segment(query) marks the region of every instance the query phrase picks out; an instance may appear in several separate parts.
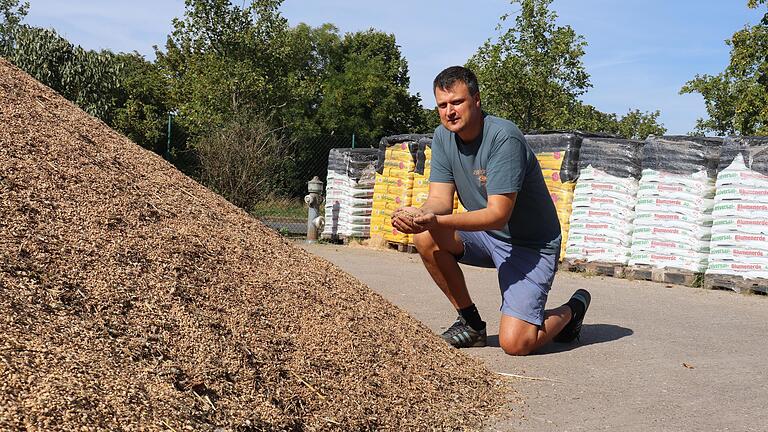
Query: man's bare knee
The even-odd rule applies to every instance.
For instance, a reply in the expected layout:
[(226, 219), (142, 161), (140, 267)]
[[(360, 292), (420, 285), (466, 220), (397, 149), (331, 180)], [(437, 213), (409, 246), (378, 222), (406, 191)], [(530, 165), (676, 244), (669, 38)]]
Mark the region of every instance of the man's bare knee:
[(434, 239), (429, 231), (425, 231), (420, 233), (415, 234), (413, 240), (416, 247), (419, 252), (424, 251), (430, 250), (435, 248), (436, 244)]
[(500, 346), (506, 354), (516, 356), (522, 356), (530, 354), (535, 346), (536, 339), (519, 335), (518, 336), (500, 337)]

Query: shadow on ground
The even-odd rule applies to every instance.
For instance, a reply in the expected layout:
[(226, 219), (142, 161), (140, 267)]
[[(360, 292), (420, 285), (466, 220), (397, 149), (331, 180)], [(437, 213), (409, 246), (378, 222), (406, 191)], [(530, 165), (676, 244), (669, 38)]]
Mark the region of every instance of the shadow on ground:
[[(631, 329), (611, 324), (584, 324), (581, 333), (580, 341), (571, 343), (550, 343), (532, 355), (540, 355), (556, 353), (573, 350), (582, 346), (597, 344), (614, 341), (631, 335), (634, 333)], [(487, 341), (487, 345), (493, 347), (500, 347), (498, 335), (489, 335)]]

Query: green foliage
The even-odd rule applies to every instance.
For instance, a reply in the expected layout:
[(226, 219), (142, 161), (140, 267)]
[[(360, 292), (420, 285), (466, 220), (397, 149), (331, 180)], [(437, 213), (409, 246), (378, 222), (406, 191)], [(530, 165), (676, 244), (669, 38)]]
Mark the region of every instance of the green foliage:
[(440, 120), (439, 113), (437, 107), (430, 109), (422, 108), (422, 126), (420, 130), (416, 130), (415, 132), (420, 133), (433, 133), (436, 128), (440, 125)]
[(419, 96), (411, 96), (408, 91), (409, 80), (407, 63), (396, 44), (394, 35), (370, 30), (345, 35), (340, 46), (341, 57), (329, 64), (331, 70), (323, 85), (323, 99), (318, 111), (318, 122), (323, 130), (336, 134), (350, 135), (354, 132), (363, 142), (370, 143), (378, 141), (382, 136), (412, 131), (423, 128), (423, 116), (421, 110)]
[(109, 51), (91, 51), (72, 44), (53, 30), (39, 28), (21, 24), (29, 6), (26, 2), (20, 5), (18, 0), (0, 0), (0, 14), (3, 19), (0, 23), (0, 50), (7, 59), (85, 110), (104, 121), (144, 147), (160, 152), (166, 139), (165, 120), (167, 113), (167, 86), (163, 76), (155, 66), (137, 54), (114, 54)]
[(0, 56), (8, 58), (13, 51), (15, 44), (16, 33), (28, 11), (30, 3), (26, 1), (22, 3), (18, 0), (0, 0)]
[(282, 121), (280, 109), (293, 100), (292, 92), (288, 43), (289, 37), (287, 22), (278, 12), (279, 0), (255, 0), (242, 8), (231, 4), (229, 0), (187, 0), (184, 18), (173, 20), (174, 30), (167, 40), (165, 53), (157, 50), (157, 62), (164, 74), (169, 77), (172, 104), (178, 109), (180, 121), (193, 136), (199, 136), (221, 125), (234, 113), (247, 110), (264, 114), (278, 122)]
[(283, 169), (283, 165), (287, 162), (286, 151), (288, 147), (278, 131), (274, 130), (268, 121), (249, 113), (237, 113), (223, 125), (198, 138), (195, 144), (200, 160), (200, 175), (202, 182), (234, 204), (245, 209), (250, 209), (258, 202), (267, 197), (272, 189), (271, 184)]
[(168, 88), (166, 79), (155, 64), (147, 61), (139, 53), (127, 54), (117, 54), (117, 60), (123, 65), (120, 80), (117, 103), (112, 118), (112, 126), (124, 134), (133, 141), (157, 153), (163, 153), (167, 145), (167, 125), (169, 108), (168, 101)]
[[(697, 75), (682, 87), (681, 93), (700, 93), (704, 99), (708, 117), (697, 121), (696, 132), (700, 133), (713, 132), (720, 135), (732, 134), (753, 135), (768, 135), (768, 22), (765, 15), (761, 23), (754, 26), (748, 26), (738, 31), (726, 42), (731, 48), (729, 64), (722, 73), (715, 75)], [(765, 4), (765, 0), (750, 0), (747, 5), (752, 8)]]
[[(256, 203), (251, 209), (250, 213), (254, 216), (262, 218), (267, 217), (275, 218), (306, 219), (308, 215), (308, 211), (307, 206), (303, 199), (299, 198), (288, 198), (274, 195), (270, 195)], [(325, 208), (321, 206), (321, 213)], [(306, 186), (306, 182), (303, 184)]]
[(663, 135), (667, 129), (658, 123), (659, 111), (651, 112), (642, 112), (636, 109), (630, 110), (624, 115), (620, 117), (613, 113), (604, 113), (590, 105), (577, 102), (562, 112), (561, 122), (555, 123), (554, 130), (575, 130), (587, 132), (603, 132), (631, 139), (645, 139), (649, 135)]
[[(552, 0), (513, 0), (512, 4), (519, 3), (522, 9), (515, 19), (515, 25), (504, 32), (494, 44), (489, 38), (466, 65), (475, 71), (481, 84), (481, 92), (485, 109), (496, 114), (514, 121), (524, 130), (549, 129), (563, 113), (563, 107), (567, 107), (590, 87), (589, 77), (581, 60), (586, 42), (568, 26), (555, 26), (557, 15), (548, 9)], [(498, 27), (499, 31), (508, 18), (505, 14)]]
[(310, 139), (323, 133), (321, 126), (316, 120), (318, 109), (323, 100), (323, 85), (332, 72), (332, 65), (338, 64), (343, 57), (341, 50), (341, 40), (336, 27), (331, 24), (327, 24), (314, 28), (302, 23), (288, 30), (288, 46), (290, 63), (289, 67), (288, 84), (292, 91), (292, 100), (281, 109), (284, 118), (288, 119), (291, 135), (297, 140)]
[(178, 110), (178, 123), (192, 136), (193, 150), (199, 151), (204, 139), (227, 123), (228, 119), (243, 113), (268, 121), (286, 137), (284, 166), (274, 174), (269, 186), (273, 190), (293, 195), (303, 193), (308, 177), (322, 175), (329, 148), (318, 144), (320, 136), (350, 137), (355, 134), (359, 145), (367, 145), (388, 134), (407, 132), (422, 128), (423, 118), (418, 98), (408, 94), (408, 66), (396, 44), (394, 36), (372, 30), (340, 36), (337, 28), (329, 23), (315, 28), (302, 23), (292, 29), (278, 12), (279, 0), (257, 0), (239, 7), (226, 0), (187, 0), (184, 18), (174, 21), (174, 31), (168, 38), (164, 52), (156, 50), (160, 75), (167, 77), (168, 105)]
[[(556, 26), (557, 14), (548, 9), (553, 0), (512, 0), (511, 4), (520, 4), (521, 10), (515, 20), (515, 25), (505, 30), (495, 42), (488, 39), (467, 62), (467, 66), (475, 71), (480, 82), (483, 107), (487, 111), (514, 121), (525, 131), (558, 129), (606, 132), (630, 138), (645, 138), (649, 133), (662, 134), (666, 131), (657, 121), (660, 112), (648, 113), (632, 110), (620, 118), (615, 114), (604, 113), (589, 105), (584, 104), (578, 99), (592, 86), (581, 59), (585, 53), (586, 41), (569, 26)], [(503, 25), (510, 16), (504, 15), (497, 29), (503, 30)]]
[(75, 46), (52, 30), (20, 25), (15, 30), (15, 45), (7, 58), (17, 66), (79, 106), (88, 113), (109, 123), (115, 102), (122, 65), (111, 51), (104, 50), (99, 52), (86, 50), (79, 46)]
[(657, 111), (650, 113), (643, 113), (636, 109), (631, 110), (618, 121), (618, 127), (616, 133), (621, 136), (626, 138), (639, 139), (644, 140), (650, 135), (663, 135), (667, 130), (656, 121), (661, 111)]

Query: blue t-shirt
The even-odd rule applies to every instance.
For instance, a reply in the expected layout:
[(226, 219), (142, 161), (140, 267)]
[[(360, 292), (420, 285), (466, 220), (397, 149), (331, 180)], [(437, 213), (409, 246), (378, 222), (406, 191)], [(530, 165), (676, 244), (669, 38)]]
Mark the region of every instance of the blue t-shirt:
[(510, 218), (504, 229), (487, 231), (491, 236), (514, 245), (530, 248), (549, 254), (554, 254), (560, 251), (561, 233), (555, 207), (545, 183), (539, 163), (520, 130), (511, 121), (484, 114), (484, 125), (481, 135), (472, 142), (464, 143), (458, 135), (449, 131), (442, 124), (436, 129), (433, 137), (430, 182), (454, 183), (461, 203), (468, 210), (472, 211), (487, 208), (489, 195), (517, 192), (516, 202)]

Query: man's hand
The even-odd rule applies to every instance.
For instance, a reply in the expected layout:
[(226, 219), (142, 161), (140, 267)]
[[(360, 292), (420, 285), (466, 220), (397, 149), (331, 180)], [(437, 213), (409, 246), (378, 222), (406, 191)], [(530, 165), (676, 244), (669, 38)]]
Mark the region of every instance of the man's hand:
[(427, 230), (416, 223), (417, 219), (421, 218), (424, 214), (421, 209), (413, 207), (402, 207), (395, 210), (392, 215), (392, 226), (403, 233), (410, 234), (415, 234)]
[(426, 212), (422, 211), (422, 214), (418, 216), (413, 219), (415, 225), (419, 227), (423, 231), (429, 230), (437, 226), (437, 217), (434, 213), (430, 212)]

